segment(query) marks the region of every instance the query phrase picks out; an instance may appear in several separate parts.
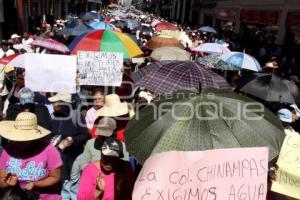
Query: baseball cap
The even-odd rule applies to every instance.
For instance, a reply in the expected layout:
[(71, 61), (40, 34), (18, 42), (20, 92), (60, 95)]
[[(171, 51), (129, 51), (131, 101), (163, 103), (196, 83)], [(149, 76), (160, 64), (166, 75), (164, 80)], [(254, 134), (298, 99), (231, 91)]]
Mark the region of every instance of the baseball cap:
[(106, 140), (105, 141), (101, 148), (101, 151), (103, 155), (111, 157), (115, 157), (119, 158), (123, 157), (123, 153), (122, 155), (123, 150), (122, 143), (116, 138), (111, 137)]
[(281, 121), (288, 123), (291, 123), (293, 121), (292, 118), (292, 114), (290, 110), (284, 108), (282, 109), (281, 109), (277, 111), (277, 115)]
[(107, 117), (103, 117), (96, 126), (96, 135), (98, 135), (108, 137), (112, 136), (113, 133), (116, 128), (117, 127), (116, 122), (113, 118)]
[(11, 37), (11, 39), (21, 38), (21, 36), (17, 34), (12, 34)]
[(19, 90), (18, 97), (21, 104), (24, 105), (29, 103), (33, 103), (34, 101), (34, 94), (29, 88), (25, 87), (23, 87), (23, 88)]

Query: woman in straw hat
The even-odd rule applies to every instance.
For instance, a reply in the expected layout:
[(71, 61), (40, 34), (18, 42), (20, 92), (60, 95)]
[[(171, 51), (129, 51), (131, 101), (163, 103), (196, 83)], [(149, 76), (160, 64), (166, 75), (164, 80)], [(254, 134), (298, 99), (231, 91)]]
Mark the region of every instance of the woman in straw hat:
[(62, 166), (62, 161), (59, 153), (55, 147), (43, 141), (44, 137), (50, 134), (50, 131), (42, 127), (37, 125), (37, 118), (35, 114), (28, 112), (21, 112), (17, 117), (15, 121), (0, 121), (0, 135), (12, 142), (5, 148), (0, 157), (0, 188), (4, 189), (8, 189), (15, 186), (19, 183), (22, 189), (27, 190), (33, 190), (38, 192), (41, 200), (57, 200), (61, 199), (60, 194), (60, 189), (58, 185), (61, 175), (60, 167)]

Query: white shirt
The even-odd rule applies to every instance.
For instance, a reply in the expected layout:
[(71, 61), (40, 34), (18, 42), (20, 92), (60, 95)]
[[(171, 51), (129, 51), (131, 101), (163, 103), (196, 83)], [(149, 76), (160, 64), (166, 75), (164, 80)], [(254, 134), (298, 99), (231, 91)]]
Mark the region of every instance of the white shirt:
[(0, 59), (4, 57), (4, 55), (9, 56), (15, 54), (15, 52), (11, 49), (9, 49), (9, 50), (5, 52), (0, 48)]

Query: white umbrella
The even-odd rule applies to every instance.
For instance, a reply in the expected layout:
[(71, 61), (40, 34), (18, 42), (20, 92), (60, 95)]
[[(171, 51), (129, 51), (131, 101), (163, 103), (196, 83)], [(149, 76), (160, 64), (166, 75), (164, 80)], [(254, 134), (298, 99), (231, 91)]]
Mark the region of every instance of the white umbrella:
[(220, 44), (216, 43), (204, 43), (199, 46), (191, 50), (196, 51), (198, 51), (208, 53), (222, 54), (231, 52), (228, 48)]
[(161, 47), (156, 49), (151, 53), (150, 57), (158, 61), (168, 60), (185, 61), (191, 60), (190, 59), (190, 53), (180, 48), (176, 47)]
[(220, 56), (220, 59), (229, 64), (235, 65), (241, 69), (245, 69), (258, 72), (263, 70), (261, 68), (261, 67), (257, 60), (253, 57), (245, 53), (239, 52), (229, 52), (231, 53), (227, 53)]
[(208, 26), (204, 26), (200, 28), (200, 31), (205, 32), (211, 33), (215, 33), (216, 35), (217, 31), (212, 27)]

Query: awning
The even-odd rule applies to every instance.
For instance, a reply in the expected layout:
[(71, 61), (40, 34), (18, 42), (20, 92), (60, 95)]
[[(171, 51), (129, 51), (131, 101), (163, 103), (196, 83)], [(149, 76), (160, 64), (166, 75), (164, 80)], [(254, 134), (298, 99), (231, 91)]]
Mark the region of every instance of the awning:
[(233, 9), (218, 9), (215, 11), (215, 15), (216, 19), (227, 21), (235, 21), (237, 15), (237, 11)]
[(286, 26), (289, 27), (300, 27), (300, 12), (289, 12), (287, 16)]
[(100, 4), (102, 4), (102, 0), (87, 0), (87, 2), (95, 3)]
[(269, 10), (241, 10), (240, 19), (243, 22), (259, 24), (275, 25), (278, 24), (279, 15), (280, 13), (279, 11)]

